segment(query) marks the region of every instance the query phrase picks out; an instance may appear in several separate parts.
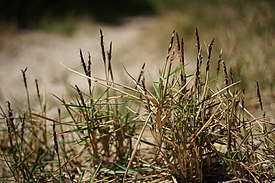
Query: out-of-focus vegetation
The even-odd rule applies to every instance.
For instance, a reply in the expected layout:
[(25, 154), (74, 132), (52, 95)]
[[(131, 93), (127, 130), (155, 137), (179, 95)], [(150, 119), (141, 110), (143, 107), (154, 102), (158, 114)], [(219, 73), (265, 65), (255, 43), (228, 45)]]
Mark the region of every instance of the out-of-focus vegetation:
[(93, 1), (85, 0), (82, 1), (66, 0), (49, 1), (45, 0), (28, 0), (30, 1), (14, 0), (10, 1), (8, 0), (4, 0), (0, 2), (0, 20), (6, 22), (11, 23), (15, 23), (17, 27), (22, 28), (36, 27), (42, 20), (49, 19), (61, 19), (65, 18), (69, 16), (74, 17), (87, 16), (91, 16), (97, 20), (101, 21), (110, 22), (116, 22), (121, 18), (126, 16), (135, 15), (139, 14), (153, 11), (152, 5), (146, 0), (133, 1), (135, 0), (119, 0), (115, 1), (109, 0), (101, 1), (91, 0)]
[[(206, 23), (213, 22), (210, 15), (214, 13), (219, 21), (215, 23), (220, 23), (222, 17), (224, 12), (209, 12), (210, 16), (205, 16), (202, 10), (206, 6), (211, 6), (216, 7), (222, 5), (233, 7), (237, 10), (236, 16), (241, 15), (244, 17), (246, 16), (241, 13), (245, 13), (245, 9), (250, 8), (257, 7), (259, 12), (267, 14), (269, 13), (265, 11), (266, 6), (271, 7), (275, 5), (273, 1), (266, 0), (260, 1), (238, 1), (234, 0), (230, 1), (225, 0), (221, 1), (215, 0), (207, 0), (209, 1), (197, 0), (192, 1), (184, 0), (141, 0), (137, 1), (133, 0), (116, 0), (118, 1), (107, 0), (103, 1), (89, 0), (76, 1), (72, 0), (59, 0), (55, 1), (39, 0), (31, 0), (27, 1), (17, 0), (2, 0), (0, 3), (0, 18), (1, 22), (15, 23), (20, 28), (36, 27), (42, 21), (48, 18), (49, 20), (56, 19), (62, 19), (69, 16), (72, 17), (90, 16), (96, 20), (111, 23), (115, 23), (126, 17), (135, 15), (150, 14), (158, 14), (172, 10), (184, 13), (187, 12), (197, 16), (193, 16), (193, 18), (200, 18)], [(274, 24), (274, 20), (270, 20), (273, 24), (265, 25), (274, 31)], [(231, 23), (230, 19), (227, 23)], [(259, 25), (261, 29), (262, 25)]]

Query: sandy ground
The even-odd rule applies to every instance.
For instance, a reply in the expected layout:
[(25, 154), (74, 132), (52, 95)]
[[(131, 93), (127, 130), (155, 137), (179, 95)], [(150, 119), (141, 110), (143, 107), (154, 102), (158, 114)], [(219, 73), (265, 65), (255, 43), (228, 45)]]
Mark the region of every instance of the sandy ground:
[[(109, 46), (111, 40), (113, 43), (113, 67), (115, 71), (115, 80), (120, 82), (128, 80), (123, 68), (124, 67), (136, 77), (143, 63), (146, 63), (146, 67), (150, 72), (149, 78), (156, 76), (164, 61), (166, 52), (160, 51), (166, 47), (159, 47), (157, 37), (147, 35), (154, 27), (155, 17), (138, 17), (130, 20), (119, 26), (100, 25), (86, 22), (80, 23), (76, 31), (70, 36), (65, 36), (60, 34), (34, 31), (23, 31), (15, 33), (5, 33), (0, 36), (0, 81), (1, 85), (0, 92), (0, 101), (2, 105), (8, 100), (13, 101), (21, 101), (26, 98), (21, 70), (28, 67), (27, 74), (27, 79), (31, 93), (35, 93), (34, 79), (38, 79), (41, 90), (47, 94), (52, 93), (58, 96), (67, 95), (69, 84), (73, 85), (77, 84), (81, 87), (86, 87), (86, 80), (79, 76), (67, 70), (61, 63), (63, 63), (68, 67), (79, 71), (83, 71), (80, 65), (79, 52), (80, 48), (87, 59), (88, 52), (92, 54), (93, 76), (104, 77), (103, 64), (101, 57), (99, 30), (102, 29), (104, 34), (105, 44), (106, 50)], [(167, 39), (167, 44), (169, 43), (169, 39)]]

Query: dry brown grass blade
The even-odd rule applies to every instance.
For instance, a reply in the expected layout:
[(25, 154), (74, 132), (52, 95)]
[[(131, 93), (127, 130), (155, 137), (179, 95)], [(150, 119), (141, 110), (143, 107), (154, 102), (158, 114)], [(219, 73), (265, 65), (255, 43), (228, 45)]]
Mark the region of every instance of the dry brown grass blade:
[[(237, 104), (243, 109), (245, 113), (249, 115), (249, 117), (251, 117), (255, 122), (256, 120), (256, 122), (263, 132), (264, 128), (263, 125), (262, 125), (260, 120), (255, 117), (251, 112), (240, 103)], [(229, 90), (229, 94), (232, 98), (233, 96), (233, 95)]]
[(198, 128), (198, 131), (193, 134), (191, 138), (189, 146), (187, 146), (188, 149), (191, 143), (192, 145), (192, 143), (199, 135), (207, 126), (208, 128), (208, 126), (212, 121), (212, 120), (220, 108), (222, 104), (221, 102), (219, 105), (208, 120), (199, 130)]
[(212, 98), (218, 95), (224, 91), (225, 90), (227, 90), (231, 87), (240, 83), (242, 81), (238, 81), (234, 83), (227, 86), (215, 93), (211, 95), (211, 99)]
[[(33, 113), (30, 114), (37, 117), (38, 117), (45, 120), (53, 122), (57, 124), (69, 126), (76, 126), (76, 124), (70, 124), (61, 122), (57, 120), (53, 119), (50, 118), (39, 114)], [(86, 126), (83, 124), (77, 124), (77, 126)]]
[(125, 183), (127, 174), (134, 159), (136, 153), (138, 149), (139, 144), (144, 132), (146, 127), (147, 127), (148, 123), (150, 120), (152, 113), (151, 111), (146, 119), (144, 124), (141, 130), (135, 145), (133, 151), (131, 155), (131, 157), (126, 168), (123, 179), (123, 183)]
[(177, 93), (174, 94), (173, 97), (174, 98), (179, 95), (183, 90), (184, 92), (184, 88), (185, 90), (186, 88), (194, 78), (195, 76), (194, 75), (192, 76), (191, 77), (188, 81), (189, 82), (185, 82), (185, 84), (179, 89)]
[[(59, 147), (57, 139), (56, 126), (56, 124), (54, 120), (53, 122), (53, 133), (54, 147), (58, 160), (58, 167), (62, 167), (61, 166), (61, 159), (60, 161)], [(62, 174), (61, 168), (59, 168), (59, 174), (61, 180)]]
[[(109, 84), (107, 83), (111, 83), (108, 81), (105, 80), (107, 79), (103, 79), (91, 76), (92, 77), (86, 76), (86, 75), (72, 69), (66, 66), (62, 63), (61, 63), (65, 68), (74, 73), (84, 77), (88, 79), (90, 79), (95, 82), (100, 84), (100, 85), (108, 87), (114, 90), (126, 95), (127, 96), (131, 97), (133, 99), (140, 100), (140, 98), (128, 92), (122, 91), (124, 90), (119, 89), (116, 87), (112, 86)], [(137, 90), (125, 85), (114, 82), (111, 82), (114, 85), (119, 86), (130, 91), (137, 92), (138, 92)]]

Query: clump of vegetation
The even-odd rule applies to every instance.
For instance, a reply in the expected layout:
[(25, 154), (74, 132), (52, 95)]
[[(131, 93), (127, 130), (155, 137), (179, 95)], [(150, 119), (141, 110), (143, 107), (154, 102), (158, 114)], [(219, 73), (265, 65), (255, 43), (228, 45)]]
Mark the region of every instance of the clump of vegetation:
[[(145, 63), (142, 67), (139, 75), (136, 79), (126, 69), (125, 71), (134, 83), (133, 87), (115, 82), (112, 67), (112, 42), (106, 52), (102, 31), (100, 31), (102, 56), (105, 70), (105, 79), (99, 78), (92, 75), (92, 62), (89, 54), (87, 62), (80, 50), (80, 58), (84, 74), (68, 69), (82, 76), (87, 79), (88, 91), (81, 91), (77, 85), (73, 86), (75, 93), (75, 98), (70, 101), (54, 96), (63, 104), (63, 109), (57, 108), (57, 118), (47, 117), (47, 105), (39, 93), (38, 81), (36, 87), (40, 110), (36, 110), (32, 108), (29, 98), (26, 74), (26, 70), (22, 70), (27, 97), (28, 105), (27, 110), (16, 113), (12, 110), (11, 104), (7, 101), (7, 110), (2, 109), (2, 114), (6, 123), (1, 132), (1, 156), (2, 182), (99, 182), (160, 182), (165, 181), (180, 182), (270, 182), (275, 179), (275, 159), (274, 154), (275, 148), (274, 123), (266, 120), (261, 95), (259, 82), (256, 89), (262, 117), (254, 117), (246, 108), (245, 93), (237, 88), (240, 81), (234, 81), (232, 68), (228, 70), (221, 52), (217, 60), (218, 69), (212, 73), (218, 73), (214, 79), (210, 79), (211, 67), (213, 60), (211, 56), (214, 40), (207, 46), (206, 56), (203, 55), (199, 34), (196, 29), (196, 43), (197, 47), (196, 68), (193, 74), (185, 73), (186, 63), (184, 49), (184, 43), (177, 33), (173, 32), (169, 46), (166, 61), (159, 75), (159, 79), (148, 86), (145, 81)], [(224, 74), (219, 74), (222, 69)]]

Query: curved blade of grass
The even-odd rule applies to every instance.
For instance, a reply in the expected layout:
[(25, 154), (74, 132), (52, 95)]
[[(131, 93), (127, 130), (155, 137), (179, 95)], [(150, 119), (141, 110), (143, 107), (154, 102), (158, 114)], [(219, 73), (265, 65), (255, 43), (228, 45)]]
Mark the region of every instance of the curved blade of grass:
[(102, 164), (102, 160), (101, 160), (98, 166), (92, 176), (90, 182), (91, 183), (95, 180), (96, 175), (100, 168)]
[(126, 179), (127, 173), (128, 172), (130, 167), (132, 163), (138, 148), (138, 146), (141, 140), (141, 136), (142, 137), (144, 132), (147, 125), (150, 120), (151, 116), (154, 113), (150, 112), (146, 120), (145, 121), (145, 122), (138, 137), (138, 139), (136, 143), (132, 153), (131, 158), (126, 168), (125, 173), (123, 179), (123, 183), (124, 183)]
[[(105, 79), (97, 78), (98, 77), (94, 77), (90, 76), (92, 77), (86, 76), (86, 75), (72, 69), (68, 67), (64, 64), (61, 61), (61, 63), (64, 67), (70, 71), (86, 78), (89, 79), (93, 80), (95, 82), (100, 84), (101, 85), (105, 86), (121, 93), (129, 96), (133, 98), (133, 99), (140, 100), (140, 98), (136, 96), (124, 91), (110, 85), (110, 82), (111, 81), (106, 81)], [(132, 88), (125, 85), (114, 82), (111, 82), (113, 84), (117, 86), (118, 86), (122, 87), (131, 91), (138, 92), (138, 91)], [(102, 83), (100, 82), (106, 82), (106, 84)], [(107, 84), (108, 82), (109, 84)]]

